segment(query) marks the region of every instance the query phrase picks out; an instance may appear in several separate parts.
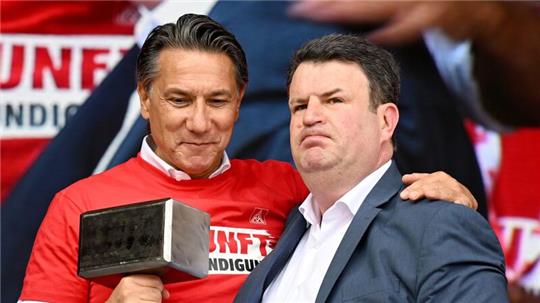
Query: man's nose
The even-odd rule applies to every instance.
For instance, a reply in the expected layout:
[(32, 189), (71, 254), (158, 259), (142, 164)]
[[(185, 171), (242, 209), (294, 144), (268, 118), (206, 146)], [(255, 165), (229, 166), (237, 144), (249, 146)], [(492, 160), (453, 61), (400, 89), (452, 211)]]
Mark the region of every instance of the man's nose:
[(205, 133), (209, 128), (211, 121), (210, 122), (209, 112), (204, 100), (197, 100), (193, 105), (193, 109), (190, 116), (187, 120), (186, 126), (189, 131), (196, 133)]
[(304, 112), (303, 119), (303, 123), (306, 125), (311, 125), (325, 121), (324, 120), (324, 107), (319, 98), (315, 97), (311, 97), (308, 101), (307, 106)]

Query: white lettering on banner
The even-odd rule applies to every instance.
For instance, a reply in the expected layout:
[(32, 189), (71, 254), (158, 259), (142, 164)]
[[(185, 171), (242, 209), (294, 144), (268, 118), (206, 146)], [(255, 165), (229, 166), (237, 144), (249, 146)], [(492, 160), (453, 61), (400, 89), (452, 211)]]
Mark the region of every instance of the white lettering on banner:
[(277, 239), (271, 236), (267, 231), (255, 229), (232, 228), (228, 227), (210, 226), (210, 247), (209, 274), (249, 274), (262, 259), (270, 253), (277, 241)]
[(40, 101), (22, 100), (18, 102), (0, 102), (0, 118), (2, 133), (2, 138), (17, 137), (15, 138), (36, 137), (48, 137), (57, 132), (77, 111), (79, 104), (69, 100), (62, 102), (46, 100)]
[(540, 261), (540, 220), (536, 220), (522, 217), (500, 217), (497, 221), (502, 233), (499, 237), (506, 256), (514, 255), (514, 260), (507, 260), (507, 276), (510, 281), (518, 279), (528, 271), (532, 269), (534, 265)]
[(92, 90), (99, 84), (133, 44), (134, 39), (130, 36), (92, 35), (40, 35), (7, 34), (0, 36), (0, 120), (1, 138), (52, 137), (61, 129)]

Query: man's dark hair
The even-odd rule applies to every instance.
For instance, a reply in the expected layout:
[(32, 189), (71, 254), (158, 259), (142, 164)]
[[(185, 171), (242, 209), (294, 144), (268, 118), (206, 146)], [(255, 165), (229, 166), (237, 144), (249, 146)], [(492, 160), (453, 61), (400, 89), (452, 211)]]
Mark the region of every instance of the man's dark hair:
[(216, 53), (222, 53), (228, 56), (231, 60), (235, 68), (236, 76), (236, 80), (239, 88), (244, 87), (248, 80), (248, 74), (245, 53), (233, 34), (228, 31), (221, 25), (205, 15), (185, 14), (178, 19), (176, 23), (170, 23), (158, 26), (152, 30), (146, 39), (137, 58), (137, 82), (142, 84), (145, 90), (149, 91), (153, 80), (159, 72), (157, 62), (159, 55), (162, 50), (172, 48), (204, 51)]
[(375, 110), (380, 104), (387, 103), (397, 103), (399, 97), (400, 89), (399, 68), (393, 57), (388, 51), (376, 46), (359, 36), (353, 35), (335, 34), (331, 34), (310, 41), (295, 53), (290, 63), (287, 82), (287, 86), (289, 89), (293, 75), (300, 64), (304, 62), (309, 62), (322, 63), (335, 60), (339, 61), (356, 63), (361, 69), (367, 77), (369, 83), (370, 109)]

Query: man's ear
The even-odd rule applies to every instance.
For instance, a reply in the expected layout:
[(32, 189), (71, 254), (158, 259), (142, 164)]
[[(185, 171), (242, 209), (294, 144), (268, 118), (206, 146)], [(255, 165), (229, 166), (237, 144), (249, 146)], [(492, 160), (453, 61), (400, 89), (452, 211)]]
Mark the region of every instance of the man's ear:
[(149, 118), (150, 100), (150, 96), (149, 94), (141, 83), (137, 83), (137, 91), (140, 101), (140, 110), (142, 117), (146, 120), (150, 119)]
[(381, 139), (391, 141), (391, 139), (399, 120), (399, 111), (396, 104), (392, 103), (385, 103), (380, 105), (377, 109), (377, 113), (379, 118), (381, 131)]

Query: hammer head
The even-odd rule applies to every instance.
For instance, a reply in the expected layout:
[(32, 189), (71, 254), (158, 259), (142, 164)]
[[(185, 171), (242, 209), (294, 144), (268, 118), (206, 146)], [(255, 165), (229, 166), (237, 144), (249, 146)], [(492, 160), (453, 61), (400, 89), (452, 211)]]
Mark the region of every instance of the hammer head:
[(81, 277), (93, 280), (98, 283), (109, 285), (116, 283), (122, 275), (133, 273), (144, 273), (161, 275), (164, 282), (175, 282), (204, 277), (208, 274), (209, 238), (209, 230), (210, 218), (208, 214), (172, 199), (157, 200), (86, 212), (81, 215), (80, 222), (78, 273)]

